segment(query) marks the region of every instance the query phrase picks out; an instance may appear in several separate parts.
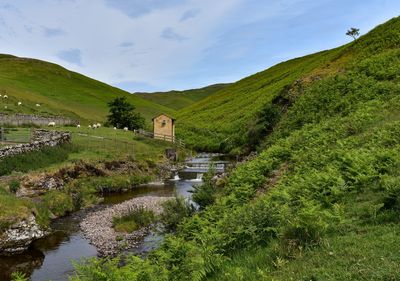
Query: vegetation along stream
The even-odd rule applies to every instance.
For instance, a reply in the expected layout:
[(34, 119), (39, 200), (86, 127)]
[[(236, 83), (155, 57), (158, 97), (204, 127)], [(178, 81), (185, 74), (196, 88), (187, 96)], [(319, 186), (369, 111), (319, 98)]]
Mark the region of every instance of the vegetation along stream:
[[(189, 199), (193, 186), (201, 183), (202, 174), (206, 172), (210, 163), (215, 163), (211, 155), (204, 155), (204, 154), (187, 161), (185, 169), (178, 172), (169, 180), (165, 181), (163, 185), (157, 185), (149, 184), (137, 187), (135, 189), (122, 193), (112, 193), (104, 196), (102, 204), (86, 210), (82, 210), (63, 218), (58, 219), (51, 224), (52, 233), (46, 237), (35, 241), (27, 251), (21, 254), (12, 256), (4, 256), (0, 257), (0, 280), (9, 280), (12, 272), (19, 271), (26, 273), (32, 281), (47, 280), (59, 281), (68, 280), (68, 275), (74, 271), (73, 261), (78, 261), (83, 258), (98, 256), (98, 251), (84, 236), (79, 226), (80, 223), (87, 213), (88, 213), (135, 198), (145, 196), (170, 197), (175, 195), (182, 196)], [(149, 233), (137, 247), (127, 250), (138, 254), (143, 254), (155, 248), (161, 240), (162, 236), (156, 233)], [(223, 169), (225, 161), (217, 161), (218, 164), (214, 165), (217, 170)]]

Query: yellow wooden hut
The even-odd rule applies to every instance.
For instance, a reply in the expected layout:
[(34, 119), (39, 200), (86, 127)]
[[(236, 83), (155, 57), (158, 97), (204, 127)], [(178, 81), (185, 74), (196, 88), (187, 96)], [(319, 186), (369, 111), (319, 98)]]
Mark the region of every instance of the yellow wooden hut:
[(175, 119), (165, 114), (160, 114), (152, 119), (153, 123), (153, 130), (154, 138), (157, 139), (161, 139), (173, 142), (175, 141)]

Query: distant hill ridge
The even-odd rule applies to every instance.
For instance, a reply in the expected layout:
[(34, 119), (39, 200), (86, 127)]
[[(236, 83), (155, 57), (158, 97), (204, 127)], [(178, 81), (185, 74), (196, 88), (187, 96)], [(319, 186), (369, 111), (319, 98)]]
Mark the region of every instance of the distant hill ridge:
[(196, 89), (182, 90), (183, 91), (175, 90), (163, 92), (153, 92), (149, 93), (145, 92), (138, 92), (134, 93), (134, 94), (143, 98), (167, 107), (171, 108), (175, 110), (179, 110), (191, 105), (208, 97), (225, 88), (231, 84), (228, 83), (220, 83)]

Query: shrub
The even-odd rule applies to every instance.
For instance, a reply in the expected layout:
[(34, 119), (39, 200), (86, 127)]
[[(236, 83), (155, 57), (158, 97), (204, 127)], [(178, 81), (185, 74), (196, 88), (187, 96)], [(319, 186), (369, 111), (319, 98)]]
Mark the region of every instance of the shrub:
[(383, 185), (385, 189), (384, 192), (384, 207), (385, 209), (394, 210), (400, 212), (400, 178), (398, 177), (392, 177), (388, 178), (383, 181)]
[(63, 216), (68, 213), (73, 211), (74, 207), (73, 200), (71, 196), (65, 192), (60, 191), (56, 190), (54, 190), (47, 192), (43, 197), (43, 201), (42, 203), (47, 209), (51, 211), (51, 213), (59, 217), (59, 216)]
[(128, 214), (121, 217), (113, 217), (113, 226), (116, 231), (121, 232), (125, 232), (130, 233), (144, 227), (148, 226), (155, 221), (155, 217), (154, 212), (143, 207), (138, 207), (132, 211)]
[(267, 135), (272, 132), (274, 127), (279, 120), (281, 115), (281, 110), (279, 106), (270, 103), (266, 103), (263, 107), (256, 115), (255, 119), (251, 121), (248, 125), (247, 138), (247, 145), (249, 150), (254, 150)]
[(28, 281), (28, 279), (24, 273), (18, 271), (11, 273), (11, 280), (14, 281)]
[(216, 188), (215, 187), (212, 181), (212, 177), (214, 176), (214, 170), (215, 169), (211, 168), (208, 172), (203, 175), (203, 183), (200, 185), (193, 186), (192, 195), (192, 200), (199, 205), (200, 209), (204, 209), (205, 207), (214, 203), (215, 199)]
[(20, 186), (20, 181), (19, 181), (15, 179), (14, 179), (10, 181), (9, 184), (9, 188), (10, 192), (15, 193), (19, 190)]
[(175, 197), (175, 198), (167, 201), (162, 204), (163, 208), (163, 212), (160, 216), (160, 220), (164, 226), (167, 232), (174, 232), (177, 228), (180, 223), (182, 223), (185, 218), (192, 216), (195, 211), (194, 206), (188, 202), (182, 197)]

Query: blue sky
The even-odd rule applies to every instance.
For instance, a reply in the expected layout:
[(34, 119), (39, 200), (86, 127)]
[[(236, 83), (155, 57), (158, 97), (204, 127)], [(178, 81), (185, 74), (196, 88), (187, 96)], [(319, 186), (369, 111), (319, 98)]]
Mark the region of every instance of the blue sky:
[(352, 39), (344, 35), (347, 29), (354, 26), (361, 29), (364, 34), (378, 24), (400, 14), (400, 1), (396, 0), (262, 0), (65, 0), (0, 0), (0, 52), (46, 60), (132, 92), (195, 88), (215, 83), (236, 81), (285, 60), (341, 45)]

